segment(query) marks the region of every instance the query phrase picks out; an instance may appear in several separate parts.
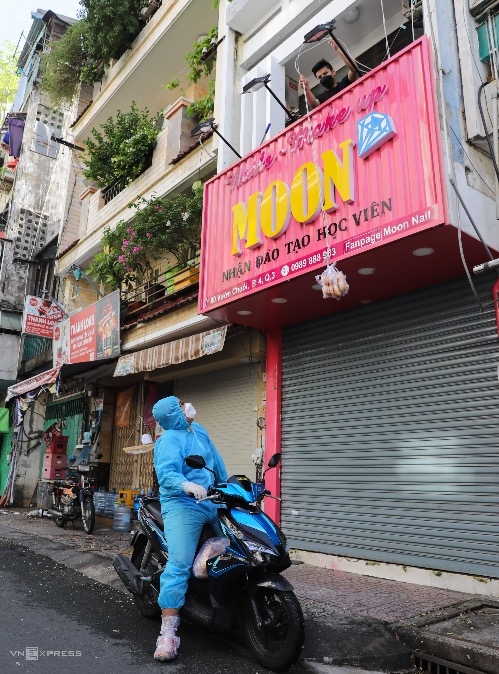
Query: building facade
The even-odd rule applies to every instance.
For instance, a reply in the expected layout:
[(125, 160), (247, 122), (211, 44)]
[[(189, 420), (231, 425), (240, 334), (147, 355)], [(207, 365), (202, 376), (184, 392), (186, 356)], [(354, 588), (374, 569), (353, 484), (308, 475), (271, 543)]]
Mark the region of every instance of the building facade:
[[(414, 2), (298, 2), (250, 3), (236, 0), (223, 8), (226, 30), (224, 66), (219, 70), (220, 132), (243, 157), (238, 163), (228, 145), (219, 144), (218, 175), (205, 186), (199, 311), (217, 320), (235, 321), (265, 332), (267, 340), (266, 381), (266, 453), (283, 452), (282, 469), (273, 486), (283, 499), (267, 506), (279, 518), (290, 543), (304, 560), (319, 557), (324, 564), (371, 573), (374, 564), (389, 574), (412, 567), (436, 571), (483, 577), (495, 588), (498, 524), (496, 486), (498, 474), (497, 289), (495, 273), (473, 275), (472, 268), (496, 258), (499, 246), (492, 136), (498, 126), (494, 101), (497, 83), (490, 26), (497, 3), (438, 2)], [(317, 92), (312, 66), (321, 58), (331, 61), (340, 79), (348, 68), (327, 42), (328, 33), (343, 45), (359, 78), (313, 111), (289, 91), (304, 74)], [(297, 108), (302, 116), (292, 123), (268, 88), (288, 107)], [(327, 296), (338, 270), (345, 274), (350, 292), (342, 284)]]

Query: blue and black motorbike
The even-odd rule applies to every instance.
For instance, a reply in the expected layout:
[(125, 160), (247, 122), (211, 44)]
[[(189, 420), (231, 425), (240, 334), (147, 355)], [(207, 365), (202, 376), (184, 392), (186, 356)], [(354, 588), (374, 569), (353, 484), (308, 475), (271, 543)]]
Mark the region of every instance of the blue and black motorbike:
[[(223, 552), (206, 561), (206, 578), (191, 577), (181, 615), (214, 630), (225, 632), (239, 632), (244, 638), (255, 659), (266, 668), (275, 671), (284, 671), (297, 661), (304, 643), (304, 622), (301, 608), (290, 584), (280, 573), (291, 565), (285, 536), (279, 528), (261, 509), (261, 502), (266, 496), (274, 498), (262, 483), (253, 483), (244, 475), (234, 475), (225, 482), (215, 485), (208, 490), (208, 498), (218, 505), (218, 526), (229, 544)], [(168, 543), (164, 534), (159, 498), (143, 497), (138, 514), (140, 529), (133, 534), (132, 543), (133, 553), (130, 559), (122, 555), (114, 556), (113, 565), (123, 583), (132, 594), (141, 614), (148, 618), (156, 618), (161, 614), (158, 604), (159, 580), (168, 558)], [(190, 468), (207, 469), (202, 456), (192, 455), (185, 459)], [(199, 548), (209, 539), (221, 535), (207, 524), (202, 533)], [(278, 465), (281, 456), (277, 454), (270, 458), (267, 470)]]

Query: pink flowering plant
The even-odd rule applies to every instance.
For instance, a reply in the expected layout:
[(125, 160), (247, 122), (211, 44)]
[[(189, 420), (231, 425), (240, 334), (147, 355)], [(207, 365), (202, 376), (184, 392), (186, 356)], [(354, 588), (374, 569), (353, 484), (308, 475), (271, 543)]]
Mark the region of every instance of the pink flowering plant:
[(105, 228), (102, 240), (103, 250), (95, 255), (89, 271), (96, 280), (113, 289), (119, 289), (123, 283), (137, 280), (141, 282), (147, 280), (151, 260), (164, 258), (169, 252), (176, 257), (178, 266), (181, 270), (186, 267), (192, 255), (192, 250), (197, 251), (200, 246), (202, 206), (202, 186), (196, 183), (191, 192), (187, 194), (181, 193), (166, 197), (141, 198), (129, 206), (137, 212), (130, 220), (119, 222), (115, 229)]

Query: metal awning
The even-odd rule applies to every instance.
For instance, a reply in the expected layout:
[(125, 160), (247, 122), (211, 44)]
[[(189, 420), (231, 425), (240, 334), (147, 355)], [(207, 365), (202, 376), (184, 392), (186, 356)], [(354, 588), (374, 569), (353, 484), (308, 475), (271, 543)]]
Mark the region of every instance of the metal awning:
[(186, 337), (122, 356), (118, 360), (114, 373), (114, 377), (128, 375), (147, 371), (151, 371), (195, 359), (221, 351), (224, 346), (227, 326), (221, 327)]
[(7, 390), (6, 402), (12, 398), (23, 395), (42, 386), (54, 384), (59, 376), (61, 367), (53, 368), (44, 372), (10, 386)]

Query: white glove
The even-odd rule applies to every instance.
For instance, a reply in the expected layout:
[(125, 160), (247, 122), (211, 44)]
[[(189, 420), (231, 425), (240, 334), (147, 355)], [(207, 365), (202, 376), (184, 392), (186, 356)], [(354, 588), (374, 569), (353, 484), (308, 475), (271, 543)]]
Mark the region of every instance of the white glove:
[(182, 484), (182, 488), (185, 493), (189, 495), (193, 495), (196, 500), (198, 501), (207, 497), (207, 491), (203, 486), (193, 482), (186, 481)]

